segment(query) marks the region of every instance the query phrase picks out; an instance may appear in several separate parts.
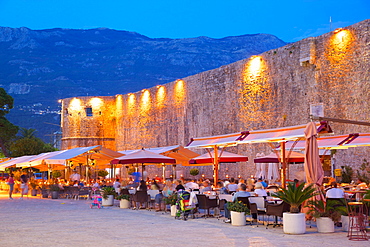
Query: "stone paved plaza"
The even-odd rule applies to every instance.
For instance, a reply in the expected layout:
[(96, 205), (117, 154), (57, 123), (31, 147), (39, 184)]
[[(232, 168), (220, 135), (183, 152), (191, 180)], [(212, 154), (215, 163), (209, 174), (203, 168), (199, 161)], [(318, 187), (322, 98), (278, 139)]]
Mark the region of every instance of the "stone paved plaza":
[(90, 209), (88, 204), (92, 201), (62, 199), (54, 200), (31, 197), (20, 200), (18, 194), (14, 195), (14, 200), (9, 200), (4, 191), (0, 193), (0, 210), (1, 214), (0, 235), (0, 246), (101, 246), (238, 246), (339, 246), (370, 246), (370, 241), (355, 242), (347, 240), (346, 233), (337, 228), (334, 234), (318, 234), (315, 227), (307, 228), (307, 233), (303, 235), (284, 235), (281, 227), (267, 229), (262, 226), (246, 226), (238, 227), (225, 224), (222, 220), (201, 218), (184, 221), (176, 220), (168, 214), (153, 211), (122, 209), (116, 206), (99, 209)]

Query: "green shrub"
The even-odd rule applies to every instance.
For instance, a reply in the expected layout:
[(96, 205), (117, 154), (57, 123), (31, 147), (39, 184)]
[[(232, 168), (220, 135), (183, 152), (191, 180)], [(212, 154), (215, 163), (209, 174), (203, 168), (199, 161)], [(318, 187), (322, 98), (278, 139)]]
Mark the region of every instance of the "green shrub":
[(105, 170), (101, 170), (99, 171), (98, 172), (98, 176), (102, 177), (106, 177), (109, 173)]
[(53, 170), (55, 171), (52, 171), (52, 177), (54, 178), (58, 178), (62, 176), (61, 172), (57, 170)]
[(236, 202), (229, 202), (227, 203), (227, 207), (229, 211), (240, 212), (244, 212), (245, 214), (249, 214), (250, 212), (250, 211), (247, 206), (247, 205), (243, 203), (240, 201)]
[(195, 176), (199, 174), (199, 170), (196, 168), (194, 168), (190, 170), (190, 175)]

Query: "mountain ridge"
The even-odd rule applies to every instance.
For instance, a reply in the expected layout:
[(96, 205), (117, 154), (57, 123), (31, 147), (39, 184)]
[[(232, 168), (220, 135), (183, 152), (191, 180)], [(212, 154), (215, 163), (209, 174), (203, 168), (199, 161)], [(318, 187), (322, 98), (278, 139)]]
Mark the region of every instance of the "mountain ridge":
[[(275, 36), (268, 34), (249, 34), (219, 38), (212, 38), (204, 36), (180, 39), (160, 38), (150, 38), (144, 35), (134, 32), (103, 28), (87, 29), (66, 29), (58, 28), (39, 30), (33, 30), (25, 27), (19, 28), (0, 27), (0, 84), (15, 100), (15, 107), (11, 112), (8, 117), (13, 123), (22, 127), (38, 129), (40, 137), (46, 140), (45, 135), (50, 134), (59, 128), (53, 124), (59, 124), (59, 110), (58, 99), (79, 96), (93, 95), (106, 96), (139, 91), (143, 89), (216, 68), (288, 44)], [(45, 121), (51, 124), (43, 124)]]

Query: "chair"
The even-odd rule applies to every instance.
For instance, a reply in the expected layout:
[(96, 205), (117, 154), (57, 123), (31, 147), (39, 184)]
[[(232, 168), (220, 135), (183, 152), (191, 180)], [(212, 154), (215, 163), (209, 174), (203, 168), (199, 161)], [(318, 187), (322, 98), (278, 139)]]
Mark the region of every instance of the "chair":
[(198, 205), (198, 209), (208, 210), (207, 211), (207, 215), (206, 213), (203, 217), (207, 218), (208, 217), (212, 217), (214, 216), (210, 215), (210, 209), (213, 208), (218, 208), (217, 199), (209, 199), (206, 195), (198, 194), (195, 196), (197, 197)]
[(278, 191), (279, 189), (277, 186), (273, 185), (269, 186), (266, 188), (266, 190), (270, 196), (274, 193)]
[(134, 204), (134, 208), (136, 208), (136, 203), (145, 203), (147, 209), (148, 205), (148, 196), (147, 191), (136, 191), (136, 193), (132, 195), (132, 201)]
[(149, 196), (148, 202), (149, 204), (149, 209), (151, 208), (155, 208), (150, 206), (153, 206), (155, 202), (155, 198), (158, 193), (159, 195), (159, 190), (148, 190), (147, 193)]
[(282, 224), (278, 224), (278, 217), (282, 218), (284, 212), (289, 212), (290, 210), (290, 206), (288, 203), (284, 202), (283, 202), (279, 204), (272, 204), (270, 203), (266, 204), (266, 215), (269, 216), (275, 216), (275, 218), (274, 223), (270, 224), (268, 218), (268, 224), (267, 222), (266, 229), (267, 229), (269, 225), (273, 225), (273, 227), (274, 227)]
[(130, 195), (129, 190), (127, 189), (121, 189), (120, 194), (121, 195)]
[(73, 187), (69, 187), (69, 192), (68, 190), (69, 196), (72, 200), (73, 199), (77, 199), (79, 191), (79, 188), (75, 186), (71, 186)]
[(81, 189), (78, 191), (77, 198), (75, 199), (79, 200), (81, 198), (85, 198), (87, 200), (89, 198), (90, 194), (90, 189), (87, 187)]
[[(258, 212), (257, 208), (257, 204), (255, 203), (250, 203), (249, 198), (250, 197), (237, 197), (237, 201), (241, 201), (243, 203), (247, 205), (248, 209), (249, 209), (253, 219), (257, 219)], [(258, 220), (257, 222), (257, 228), (258, 226)]]
[(358, 241), (363, 240), (368, 240), (366, 230), (366, 223), (365, 225), (366, 220), (365, 217), (368, 217), (364, 213), (364, 204), (361, 202), (350, 202), (348, 203), (349, 223), (349, 229), (348, 234), (349, 240), (354, 240)]
[[(266, 201), (264, 197), (248, 197), (250, 204), (256, 204), (257, 210), (257, 222), (258, 220), (258, 216), (261, 215), (266, 215)], [(264, 222), (264, 217), (263, 220)]]

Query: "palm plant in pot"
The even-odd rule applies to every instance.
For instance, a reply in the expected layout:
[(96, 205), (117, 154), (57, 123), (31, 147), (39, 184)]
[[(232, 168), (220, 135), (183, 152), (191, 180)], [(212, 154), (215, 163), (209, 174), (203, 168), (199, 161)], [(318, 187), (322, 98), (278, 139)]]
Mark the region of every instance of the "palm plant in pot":
[(37, 192), (38, 184), (35, 179), (32, 178), (30, 181), (30, 185), (32, 190), (31, 191), (31, 196), (37, 196)]
[(120, 200), (120, 208), (129, 208), (129, 205), (130, 195), (126, 194), (122, 194), (124, 195), (120, 195), (116, 196), (116, 200)]
[(290, 212), (283, 213), (283, 223), (284, 221), (283, 227), (284, 233), (291, 234), (302, 234), (306, 232), (305, 213), (300, 213), (300, 209), (303, 203), (307, 200), (311, 198), (315, 195), (315, 187), (311, 184), (305, 187), (305, 183), (300, 184), (298, 187), (296, 183), (288, 183), (287, 188), (283, 188), (279, 191), (272, 195), (279, 198), (290, 205)]
[(57, 199), (59, 198), (59, 194), (60, 188), (58, 184), (52, 184), (49, 186), (50, 192), (51, 190), (51, 195), (52, 199)]
[(102, 198), (103, 196), (102, 205), (105, 206), (113, 206), (114, 202), (114, 197), (116, 194), (115, 189), (112, 187), (104, 187), (100, 190), (102, 190)]
[(325, 201), (321, 200), (314, 200), (310, 199), (308, 203), (309, 211), (306, 213), (311, 215), (316, 218), (317, 227), (319, 232), (326, 233), (334, 232), (334, 223), (339, 222), (341, 219), (342, 214), (346, 214), (348, 209), (344, 205), (344, 201), (341, 205), (337, 201), (329, 200)]
[(240, 201), (236, 201), (238, 202), (228, 202), (227, 205), (228, 210), (231, 212), (231, 224), (237, 226), (247, 225), (246, 224), (246, 215), (249, 214), (250, 214), (250, 210), (249, 210), (247, 205)]
[(171, 216), (176, 216), (177, 210), (177, 205), (176, 207), (177, 199), (177, 195), (178, 194), (174, 193), (165, 198), (163, 200), (166, 205), (169, 204), (171, 207)]

